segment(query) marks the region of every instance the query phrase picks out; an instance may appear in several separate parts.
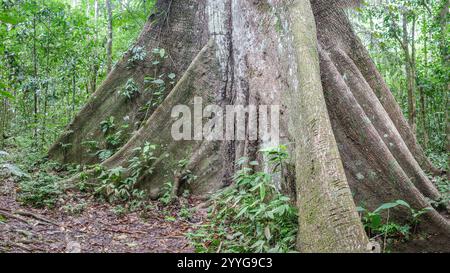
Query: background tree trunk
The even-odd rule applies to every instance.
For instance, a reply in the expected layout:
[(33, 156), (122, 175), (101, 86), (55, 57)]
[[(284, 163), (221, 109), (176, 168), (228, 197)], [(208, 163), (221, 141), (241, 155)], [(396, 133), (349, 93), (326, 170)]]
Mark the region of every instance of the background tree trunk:
[(112, 11), (111, 0), (106, 0), (107, 20), (107, 29), (108, 27), (107, 36), (107, 43), (106, 47), (107, 57), (107, 73), (109, 73), (112, 69), (112, 54), (113, 34), (113, 30), (112, 23), (113, 25)]
[[(99, 122), (113, 116), (119, 123), (124, 117), (131, 122), (130, 137), (120, 150), (102, 164), (106, 168), (127, 167), (137, 148), (148, 141), (161, 147), (151, 176), (142, 177), (141, 186), (146, 188), (152, 198), (158, 198), (164, 183), (172, 178), (177, 161), (188, 158), (188, 167), (198, 178), (187, 186), (195, 194), (209, 195), (230, 183), (236, 160), (244, 156), (262, 162), (262, 170), (269, 164), (254, 151), (276, 144), (266, 140), (186, 141), (173, 141), (171, 134), (171, 107), (181, 104), (193, 106), (195, 97), (202, 97), (203, 104), (232, 105), (281, 105), (280, 134), (281, 143), (288, 144), (291, 157), (287, 171), (277, 183), (286, 184), (283, 189), (297, 189), (288, 193), (297, 200), (299, 215), (298, 250), (305, 252), (364, 252), (372, 249), (357, 213), (355, 203), (363, 203), (371, 210), (386, 202), (403, 199), (417, 209), (429, 207), (426, 197), (435, 199), (440, 195), (423, 170), (438, 172), (425, 156), (401, 111), (365, 49), (354, 33), (343, 9), (359, 1), (333, 0), (258, 1), (222, 0), (175, 0), (156, 2), (157, 13), (151, 16), (136, 44), (147, 52), (145, 60), (129, 67), (130, 51), (116, 66), (50, 151), (50, 157), (65, 162), (87, 163), (96, 161), (81, 144), (88, 140), (103, 140)], [(141, 91), (145, 89), (144, 77), (159, 74), (176, 73), (178, 82), (156, 109), (143, 116), (139, 109), (153, 96), (147, 92), (140, 92), (139, 96), (130, 101), (119, 94), (128, 79), (134, 79)], [(426, 239), (412, 242), (423, 250), (447, 250), (450, 226), (446, 219), (434, 210), (430, 210), (419, 230), (427, 234)], [(158, 57), (152, 51), (163, 47), (169, 56), (156, 66), (149, 65)], [(403, 221), (407, 221), (405, 211), (393, 211), (391, 217)]]
[[(403, 35), (402, 36), (403, 40), (402, 41), (404, 50), (405, 60), (405, 64), (406, 76), (408, 91), (408, 118), (409, 124), (411, 128), (414, 133), (416, 132), (416, 113), (415, 90), (415, 60), (413, 55), (414, 47), (413, 43), (411, 43), (411, 56), (410, 51), (409, 46), (410, 48), (408, 25), (408, 21), (407, 16), (409, 15), (405, 12), (402, 16)], [(414, 32), (412, 30), (411, 35), (414, 35)]]

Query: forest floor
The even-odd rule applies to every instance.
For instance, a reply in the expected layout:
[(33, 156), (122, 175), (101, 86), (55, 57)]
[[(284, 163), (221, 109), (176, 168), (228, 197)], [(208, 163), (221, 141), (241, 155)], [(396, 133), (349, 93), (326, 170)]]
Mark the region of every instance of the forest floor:
[[(20, 189), (13, 176), (0, 177), (0, 252), (70, 252), (74, 253), (85, 252), (193, 252), (194, 250), (186, 235), (203, 222), (204, 216), (201, 211), (184, 218), (177, 217), (180, 208), (180, 204), (164, 207), (157, 202), (148, 203), (146, 209), (129, 213), (119, 214), (114, 211), (114, 206), (101, 201), (89, 194), (74, 191), (65, 193), (58, 202), (58, 205), (51, 209), (47, 208), (39, 209), (25, 206), (18, 202), (18, 193)], [(193, 207), (199, 204), (198, 200), (190, 198), (184, 200), (184, 207)]]

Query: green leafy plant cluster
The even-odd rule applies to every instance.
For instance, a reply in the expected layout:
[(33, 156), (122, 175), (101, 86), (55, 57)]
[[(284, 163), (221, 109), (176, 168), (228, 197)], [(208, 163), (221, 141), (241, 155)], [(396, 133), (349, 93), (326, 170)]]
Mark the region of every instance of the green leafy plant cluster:
[(36, 177), (32, 178), (25, 178), (20, 181), (19, 199), (23, 204), (32, 206), (40, 208), (45, 207), (53, 207), (57, 204), (58, 199), (62, 193), (62, 187), (59, 182), (60, 178), (44, 171), (39, 173)]
[(105, 120), (100, 123), (100, 128), (105, 138), (104, 142), (100, 143), (97, 141), (86, 141), (81, 144), (87, 147), (88, 151), (98, 157), (100, 161), (104, 161), (113, 155), (123, 143), (125, 139), (125, 135), (129, 126), (126, 122), (119, 127), (115, 124), (115, 118), (112, 116)]
[[(357, 210), (361, 215), (363, 224), (369, 237), (372, 238), (383, 238), (386, 245), (387, 240), (408, 240), (410, 236), (416, 233), (417, 226), (420, 222), (422, 216), (432, 208), (426, 208), (419, 210), (414, 209), (406, 202), (402, 200), (396, 200), (398, 201), (383, 204), (373, 211), (370, 211), (362, 207), (358, 207)], [(409, 214), (409, 218), (406, 224), (398, 224), (390, 219), (390, 210), (391, 210), (397, 207), (401, 207), (407, 210)], [(385, 213), (385, 217), (383, 219), (383, 213)]]
[(86, 203), (82, 202), (82, 203), (71, 205), (73, 204), (69, 204), (62, 206), (62, 210), (66, 213), (70, 215), (78, 215), (80, 214), (86, 209), (87, 205)]
[(272, 148), (266, 148), (261, 150), (261, 151), (268, 159), (269, 163), (271, 163), (273, 167), (274, 172), (278, 170), (283, 170), (283, 166), (284, 162), (288, 160), (289, 155), (287, 151), (287, 146), (283, 145), (279, 145), (278, 147)]
[(126, 98), (126, 99), (130, 100), (134, 97), (139, 93), (139, 88), (135, 81), (134, 80), (130, 78), (131, 79), (128, 79), (125, 85), (121, 90), (120, 94)]
[(430, 176), (430, 180), (433, 181), (439, 191), (441, 195), (439, 199), (435, 200), (433, 200), (429, 199), (429, 202), (435, 209), (440, 210), (446, 210), (449, 204), (450, 200), (450, 179), (449, 181), (446, 177), (436, 176), (437, 177)]
[(130, 51), (129, 49), (130, 55), (130, 56), (127, 62), (128, 62), (128, 68), (131, 68), (135, 66), (140, 62), (144, 61), (147, 55), (147, 54), (144, 48), (140, 46), (134, 46)]
[[(295, 250), (295, 242), (298, 225), (298, 220), (296, 208), (291, 202), (289, 198), (280, 194), (274, 186), (271, 173), (257, 172), (245, 165), (257, 166), (257, 162), (250, 162), (243, 158), (240, 162), (240, 170), (236, 172), (234, 179), (234, 185), (222, 191), (214, 197), (209, 217), (211, 221), (195, 233), (190, 234), (198, 252), (289, 252)], [(286, 159), (283, 146), (272, 149), (267, 149), (263, 151), (266, 155), (270, 155), (276, 167)]]
[(173, 196), (172, 195), (173, 183), (169, 181), (164, 184), (163, 187), (162, 191), (163, 193), (159, 199), (158, 199), (163, 205), (167, 205), (171, 203), (172, 201)]
[(168, 58), (168, 54), (167, 56), (166, 51), (164, 48), (155, 48), (152, 50), (152, 54), (153, 52), (155, 58), (153, 62), (152, 63), (153, 65), (157, 65), (161, 64), (161, 62)]
[(152, 163), (156, 160), (155, 154), (156, 146), (149, 143), (146, 143), (141, 147), (134, 150), (138, 154), (130, 160), (128, 168), (118, 167), (111, 169), (104, 169), (100, 168), (98, 179), (100, 182), (99, 186), (95, 187), (95, 194), (103, 198), (111, 203), (127, 203), (132, 210), (142, 206), (145, 198), (145, 192), (137, 187), (140, 180), (147, 175), (150, 175), (153, 171)]
[[(176, 167), (177, 171), (175, 173), (179, 172), (180, 176), (179, 178), (181, 182), (182, 180), (184, 184), (189, 185), (198, 178), (197, 177), (197, 176), (193, 174), (193, 173), (189, 168), (188, 170), (187, 166), (190, 160), (184, 159), (177, 161)], [(162, 204), (167, 205), (174, 201), (175, 197), (173, 194), (174, 183), (173, 181), (169, 181), (164, 184), (162, 192), (163, 192), (162, 196), (158, 199)], [(183, 194), (183, 197), (187, 197), (189, 194), (189, 190), (186, 189)]]
[[(174, 85), (175, 83), (176, 74), (171, 72), (166, 74), (167, 73), (159, 74), (161, 75), (156, 74), (156, 68), (155, 70), (155, 74), (151, 76), (146, 76), (144, 79), (145, 91), (151, 93), (152, 95), (151, 99), (142, 107), (142, 111), (149, 111), (150, 109), (154, 109), (161, 104), (166, 94), (168, 84)], [(152, 64), (155, 67), (159, 66), (168, 56), (165, 49), (161, 48), (156, 48), (152, 50), (154, 57)]]

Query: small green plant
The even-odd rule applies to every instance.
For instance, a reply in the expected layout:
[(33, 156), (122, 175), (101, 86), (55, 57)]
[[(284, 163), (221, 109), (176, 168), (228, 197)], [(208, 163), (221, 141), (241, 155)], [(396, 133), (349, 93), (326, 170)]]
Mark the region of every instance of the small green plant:
[(163, 187), (163, 193), (159, 200), (162, 204), (167, 205), (171, 203), (172, 199), (172, 195), (173, 183), (171, 182), (166, 182)]
[[(373, 211), (369, 211), (362, 207), (356, 208), (361, 215), (363, 224), (369, 237), (374, 238), (382, 236), (384, 237), (384, 243), (388, 239), (399, 239), (408, 240), (411, 234), (416, 233), (416, 229), (421, 220), (421, 216), (428, 212), (432, 208), (424, 208), (420, 210), (417, 210), (413, 208), (406, 202), (402, 200), (396, 200), (398, 201), (383, 204)], [(390, 220), (389, 215), (390, 210), (400, 206), (409, 210), (410, 217), (408, 223), (401, 225)], [(387, 216), (385, 221), (383, 221), (382, 212), (386, 212)]]
[[(99, 145), (98, 141), (90, 140), (88, 141), (84, 141), (80, 144), (85, 147), (89, 153), (93, 153), (97, 151), (99, 149)], [(103, 133), (103, 129), (102, 127), (102, 131)]]
[(152, 174), (154, 169), (153, 170), (152, 164), (157, 158), (155, 154), (157, 146), (147, 142), (142, 146), (133, 150), (138, 154), (130, 160), (129, 170), (130, 169), (131, 176), (137, 179), (143, 176)]
[(113, 169), (103, 171), (99, 178), (101, 182), (100, 186), (95, 189), (95, 193), (105, 198), (108, 202), (113, 203), (120, 203), (127, 202), (131, 201), (135, 199), (141, 199), (145, 196), (142, 190), (137, 189), (137, 180), (133, 177), (125, 177), (125, 173), (127, 170), (121, 167), (118, 167)]
[(119, 199), (127, 198), (128, 192), (125, 192), (124, 178), (123, 176), (126, 169), (122, 167), (117, 167), (112, 169), (105, 169), (100, 173), (99, 179), (101, 182), (99, 186), (95, 188), (95, 193), (106, 198), (109, 202), (113, 202)]
[(69, 204), (62, 207), (63, 211), (68, 214), (71, 215), (78, 215), (82, 213), (86, 208), (86, 203), (78, 203), (80, 204), (73, 205)]
[(154, 65), (159, 65), (163, 60), (168, 58), (168, 54), (167, 56), (166, 51), (164, 48), (154, 48), (152, 51), (155, 57), (154, 61), (151, 63)]
[(89, 184), (87, 183), (88, 179), (89, 181), (90, 175), (83, 171), (79, 173), (79, 181), (77, 184), (77, 186), (81, 193), (82, 192), (86, 192), (93, 187)]
[(123, 89), (122, 87), (120, 94), (130, 100), (139, 93), (139, 89), (137, 85), (134, 80), (130, 78), (126, 83), (124, 87)]
[(190, 219), (192, 216), (192, 211), (188, 208), (184, 206), (183, 206), (178, 213), (178, 217), (180, 217), (182, 219)]
[(97, 151), (96, 156), (97, 154), (97, 156), (102, 162), (109, 158), (113, 155), (113, 151), (109, 149), (104, 149)]
[(189, 184), (196, 180), (197, 178), (197, 176), (193, 174), (193, 173), (191, 170), (187, 169), (189, 162), (189, 160), (187, 159), (183, 159), (177, 162), (178, 173), (179, 172), (182, 174), (180, 178), (179, 179), (184, 182), (184, 183)]
[(120, 217), (125, 215), (127, 212), (127, 210), (125, 206), (119, 205), (115, 205), (117, 206), (114, 206), (111, 210), (113, 213)]
[(147, 86), (146, 91), (151, 92), (153, 96), (152, 100), (155, 105), (159, 98), (165, 94), (166, 88), (165, 74), (163, 74), (156, 78), (148, 76), (144, 78), (144, 83)]
[(263, 149), (260, 151), (267, 157), (269, 162), (273, 165), (273, 172), (275, 172), (278, 170), (283, 170), (283, 163), (288, 159), (289, 155), (287, 151), (287, 147), (285, 145), (281, 145), (273, 148), (269, 148)]
[(110, 116), (107, 120), (102, 121), (100, 124), (101, 130), (105, 135), (110, 132), (114, 127), (115, 129), (115, 120), (114, 116)]
[(153, 110), (161, 104), (164, 99), (166, 95), (167, 86), (167, 82), (172, 85), (176, 84), (175, 83), (176, 74), (172, 73), (166, 74), (162, 74), (157, 77), (148, 76), (144, 78), (145, 91), (151, 93), (152, 95), (149, 101), (142, 107), (140, 111), (148, 112), (151, 110)]
[[(116, 129), (117, 125), (115, 123), (115, 119), (113, 115), (106, 120), (101, 122), (100, 126), (105, 138), (105, 141), (99, 145), (99, 143), (95, 141), (87, 141), (82, 143), (87, 147), (89, 151), (95, 151), (93, 154), (99, 158), (102, 162), (112, 156), (123, 143), (125, 139), (125, 135), (127, 130), (129, 126), (127, 123), (121, 125), (120, 130)], [(103, 148), (99, 148), (100, 145)]]
[(129, 50), (130, 54), (130, 56), (127, 62), (128, 64), (127, 68), (129, 68), (129, 69), (134, 67), (140, 62), (144, 61), (147, 54), (143, 47), (139, 46), (135, 46)]

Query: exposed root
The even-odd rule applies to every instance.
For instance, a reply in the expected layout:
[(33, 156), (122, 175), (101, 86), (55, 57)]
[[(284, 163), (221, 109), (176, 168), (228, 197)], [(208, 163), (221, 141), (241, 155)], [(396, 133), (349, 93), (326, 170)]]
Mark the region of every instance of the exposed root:
[(17, 220), (21, 221), (25, 223), (30, 224), (26, 219), (19, 216), (18, 215), (30, 217), (45, 223), (50, 224), (57, 226), (59, 226), (59, 224), (40, 215), (27, 211), (20, 210), (14, 211), (8, 210), (10, 209), (0, 208), (0, 214), (1, 214), (10, 218), (13, 218)]
[(11, 213), (4, 209), (0, 209), (0, 215), (2, 215), (8, 218), (15, 219), (27, 224), (27, 225), (31, 225), (31, 223), (26, 219), (17, 215)]
[(43, 222), (57, 226), (60, 226), (60, 224), (54, 221), (48, 219), (44, 217), (34, 213), (26, 211), (19, 210), (14, 212), (15, 213), (19, 215), (32, 217), (42, 222)]

